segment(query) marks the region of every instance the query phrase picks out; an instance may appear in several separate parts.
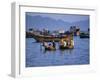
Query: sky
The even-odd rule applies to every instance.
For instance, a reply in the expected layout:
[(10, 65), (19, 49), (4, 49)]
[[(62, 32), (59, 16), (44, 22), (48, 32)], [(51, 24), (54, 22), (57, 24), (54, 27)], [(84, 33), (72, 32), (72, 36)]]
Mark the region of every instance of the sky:
[(66, 30), (67, 28), (67, 31), (70, 27), (71, 26), (75, 26), (80, 27), (80, 29), (85, 31), (90, 27), (89, 24), (89, 15), (85, 15), (73, 14), (66, 14), (52, 13), (41, 13), (37, 12), (39, 13), (33, 12), (26, 12), (25, 16), (26, 14), (26, 30), (29, 30), (29, 28), (33, 28), (40, 29), (40, 30), (45, 28), (51, 30), (62, 30), (60, 29)]
[(39, 15), (43, 17), (49, 17), (56, 20), (63, 20), (63, 21), (71, 23), (85, 20), (89, 19), (89, 15), (83, 15), (69, 14), (61, 14), (47, 13), (38, 13), (28, 12), (25, 14), (32, 16), (38, 16)]

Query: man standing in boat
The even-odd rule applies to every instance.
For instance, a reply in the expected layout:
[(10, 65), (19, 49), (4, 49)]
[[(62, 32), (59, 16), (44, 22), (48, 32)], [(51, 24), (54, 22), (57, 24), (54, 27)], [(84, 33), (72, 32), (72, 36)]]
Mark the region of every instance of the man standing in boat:
[(52, 43), (53, 44), (53, 48), (56, 48), (56, 45), (54, 39)]

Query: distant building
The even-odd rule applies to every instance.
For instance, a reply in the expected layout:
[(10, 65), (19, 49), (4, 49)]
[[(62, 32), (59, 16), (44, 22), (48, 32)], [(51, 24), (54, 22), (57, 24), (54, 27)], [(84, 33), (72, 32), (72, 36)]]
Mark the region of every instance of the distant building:
[(61, 33), (65, 33), (65, 31), (64, 30), (60, 30), (57, 32)]
[(72, 35), (79, 36), (80, 34), (80, 28), (77, 26), (71, 26), (70, 28), (70, 32), (74, 34)]

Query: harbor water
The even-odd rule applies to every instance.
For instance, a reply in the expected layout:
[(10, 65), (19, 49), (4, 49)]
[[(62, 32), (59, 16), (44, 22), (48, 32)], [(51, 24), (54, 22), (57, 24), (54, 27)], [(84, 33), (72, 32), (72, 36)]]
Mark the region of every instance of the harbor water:
[(25, 58), (26, 62), (26, 67), (35, 67), (50, 66), (56, 66), (60, 65), (58, 66), (67, 65), (82, 65), (89, 64), (90, 60), (89, 59), (90, 54), (89, 53), (89, 38), (86, 38), (82, 39), (78, 36), (74, 36), (74, 49), (60, 50), (59, 49), (59, 44), (57, 41), (56, 44), (57, 50), (53, 51), (45, 51), (43, 46), (41, 46), (42, 44), (38, 42), (37, 42), (32, 38), (26, 38), (26, 58), (25, 56), (26, 60)]

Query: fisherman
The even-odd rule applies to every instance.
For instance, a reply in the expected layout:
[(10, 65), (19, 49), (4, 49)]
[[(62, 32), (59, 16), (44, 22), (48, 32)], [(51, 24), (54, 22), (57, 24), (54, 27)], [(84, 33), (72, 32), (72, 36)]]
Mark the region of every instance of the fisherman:
[(47, 48), (49, 47), (47, 42), (43, 42), (43, 46)]
[(54, 49), (56, 46), (54, 39), (52, 43)]
[(74, 40), (71, 40), (71, 44), (74, 48)]
[(50, 43), (48, 47), (49, 49), (53, 49), (53, 45)]
[(68, 46), (67, 45), (67, 42), (66, 41), (62, 42), (64, 43), (64, 47)]
[(71, 41), (69, 40), (67, 40), (67, 45), (68, 47), (71, 46)]
[(63, 46), (64, 44), (64, 40), (62, 38), (60, 41), (60, 46)]

